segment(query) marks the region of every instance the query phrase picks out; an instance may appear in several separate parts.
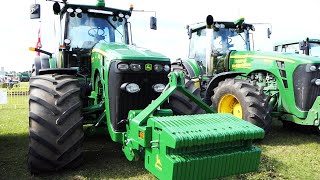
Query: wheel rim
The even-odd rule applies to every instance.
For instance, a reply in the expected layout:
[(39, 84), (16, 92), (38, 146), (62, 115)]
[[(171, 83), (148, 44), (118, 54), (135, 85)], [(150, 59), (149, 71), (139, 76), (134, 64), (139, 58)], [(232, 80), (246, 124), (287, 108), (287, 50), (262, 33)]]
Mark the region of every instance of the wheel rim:
[(230, 113), (239, 118), (242, 119), (242, 109), (241, 105), (239, 101), (234, 95), (230, 94), (225, 94), (220, 100), (218, 104), (218, 113)]

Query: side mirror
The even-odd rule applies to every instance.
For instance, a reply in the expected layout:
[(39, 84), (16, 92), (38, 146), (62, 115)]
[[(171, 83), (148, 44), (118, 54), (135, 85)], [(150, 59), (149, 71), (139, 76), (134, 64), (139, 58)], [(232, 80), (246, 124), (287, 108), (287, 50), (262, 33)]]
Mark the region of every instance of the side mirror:
[(39, 19), (40, 17), (40, 4), (32, 4), (30, 7), (30, 19)]
[(270, 40), (270, 37), (272, 33), (270, 28), (267, 28), (267, 36)]
[(152, 16), (150, 19), (150, 29), (157, 30), (157, 18)]
[(306, 44), (307, 46), (306, 41), (302, 41), (300, 42), (299, 43), (299, 49), (302, 50), (306, 50), (306, 46), (307, 48)]
[(189, 39), (193, 38), (192, 37), (192, 32), (191, 27), (190, 29), (188, 24), (186, 27)]

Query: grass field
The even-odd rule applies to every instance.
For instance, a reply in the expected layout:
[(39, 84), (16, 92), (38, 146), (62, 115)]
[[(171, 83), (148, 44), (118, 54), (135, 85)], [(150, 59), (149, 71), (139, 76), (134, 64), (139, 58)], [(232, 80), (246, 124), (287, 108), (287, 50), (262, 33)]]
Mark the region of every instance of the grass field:
[[(26, 161), (27, 157), (28, 139), (28, 109), (22, 109), (11, 110), (5, 109), (0, 109), (0, 179), (73, 179), (77, 180), (84, 179), (155, 179), (154, 176), (144, 169), (143, 161), (133, 162), (127, 161), (122, 152), (120, 144), (113, 143), (107, 138), (103, 137), (86, 139), (84, 146), (85, 163), (82, 166), (75, 170), (31, 176), (27, 169)], [(258, 142), (257, 146), (261, 147), (263, 151), (261, 163), (258, 172), (224, 178), (225, 179), (301, 179), (316, 180), (320, 179), (320, 157), (318, 154), (320, 151), (320, 136), (315, 134), (305, 133), (287, 130), (282, 128), (280, 123), (275, 123), (272, 130), (263, 141)]]

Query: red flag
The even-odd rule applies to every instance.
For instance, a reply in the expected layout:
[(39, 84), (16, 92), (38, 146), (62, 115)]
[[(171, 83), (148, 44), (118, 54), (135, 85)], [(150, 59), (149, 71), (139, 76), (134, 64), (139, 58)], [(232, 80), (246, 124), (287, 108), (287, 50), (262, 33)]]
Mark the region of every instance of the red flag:
[[(38, 49), (42, 48), (41, 40), (40, 36), (41, 37), (40, 33), (40, 29), (39, 27), (38, 35), (38, 39), (36, 44), (36, 48), (40, 48)], [(40, 52), (37, 52), (37, 56), (40, 56)]]

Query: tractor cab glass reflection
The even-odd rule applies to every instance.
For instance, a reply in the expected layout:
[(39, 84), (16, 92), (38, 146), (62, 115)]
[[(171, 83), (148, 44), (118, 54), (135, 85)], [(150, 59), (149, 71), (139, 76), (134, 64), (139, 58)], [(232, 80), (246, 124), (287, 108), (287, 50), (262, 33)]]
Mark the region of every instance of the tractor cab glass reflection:
[(71, 40), (70, 47), (73, 48), (92, 48), (96, 43), (101, 42), (109, 43), (112, 42), (122, 43), (126, 43), (126, 39), (124, 36), (126, 35), (124, 25), (126, 20), (123, 18), (121, 22), (111, 16), (92, 16), (86, 13), (82, 13), (82, 17), (80, 18), (76, 16), (73, 17), (69, 16), (69, 22), (68, 24), (66, 38)]
[(216, 31), (214, 31), (213, 40), (212, 38), (213, 44), (213, 50), (215, 50), (219, 53), (223, 53), (222, 54), (226, 53), (227, 50), (237, 50), (239, 51), (244, 50), (245, 52), (246, 48), (246, 44), (244, 39), (245, 35), (244, 32), (240, 33), (238, 33), (237, 34), (236, 29), (226, 28), (221, 28)]

